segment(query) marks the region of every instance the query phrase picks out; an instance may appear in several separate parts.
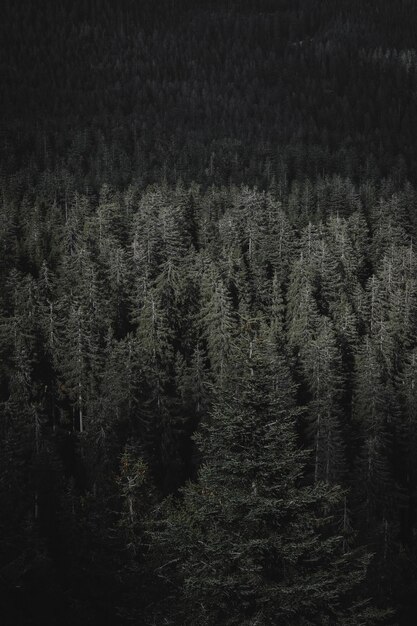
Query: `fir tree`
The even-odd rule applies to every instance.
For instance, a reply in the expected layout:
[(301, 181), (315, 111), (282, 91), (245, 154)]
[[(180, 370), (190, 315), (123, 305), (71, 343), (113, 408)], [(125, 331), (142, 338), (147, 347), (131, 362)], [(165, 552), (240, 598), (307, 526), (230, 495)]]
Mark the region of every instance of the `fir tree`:
[(155, 535), (169, 562), (160, 566), (161, 575), (172, 576), (179, 586), (181, 603), (173, 607), (173, 623), (232, 624), (367, 624), (366, 609), (355, 586), (366, 570), (367, 556), (343, 551), (343, 539), (332, 530), (331, 512), (342, 496), (339, 490), (317, 483), (314, 487), (302, 486), (306, 454), (298, 448), (295, 427), (298, 412), (294, 405), (291, 382), (284, 359), (275, 359), (272, 370), (267, 344), (258, 338), (249, 359), (245, 357), (240, 369), (242, 376), (238, 381), (229, 369), (229, 386), (213, 413), (209, 423), (196, 439), (204, 457), (197, 483), (187, 485), (183, 491), (183, 500), (161, 524)]

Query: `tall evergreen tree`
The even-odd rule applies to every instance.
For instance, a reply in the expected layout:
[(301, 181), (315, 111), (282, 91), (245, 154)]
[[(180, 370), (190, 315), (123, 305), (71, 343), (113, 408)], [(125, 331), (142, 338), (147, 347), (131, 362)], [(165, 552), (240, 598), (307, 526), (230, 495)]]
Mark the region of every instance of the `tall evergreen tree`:
[(369, 624), (371, 619), (356, 587), (366, 570), (367, 556), (343, 551), (343, 541), (332, 528), (331, 512), (341, 499), (340, 490), (318, 483), (313, 487), (303, 485), (306, 454), (298, 448), (296, 434), (297, 410), (294, 405), (293, 388), (285, 360), (275, 358), (272, 370), (266, 342), (258, 337), (249, 356), (244, 356), (239, 368), (239, 380), (229, 368), (229, 386), (197, 441), (204, 459), (197, 482), (184, 487), (183, 499), (160, 525), (154, 536), (160, 544), (167, 562), (160, 565), (161, 575), (174, 577), (172, 623), (201, 624)]

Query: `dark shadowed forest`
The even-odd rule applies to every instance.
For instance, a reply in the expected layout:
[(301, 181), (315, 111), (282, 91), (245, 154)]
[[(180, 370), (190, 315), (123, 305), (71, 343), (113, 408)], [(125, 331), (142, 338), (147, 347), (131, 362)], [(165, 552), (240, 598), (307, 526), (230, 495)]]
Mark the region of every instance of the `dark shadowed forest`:
[(0, 619), (3, 626), (325, 626), (414, 625), (417, 620), (417, 8), (415, 0), (140, 0), (19, 0), (3, 0), (0, 16)]

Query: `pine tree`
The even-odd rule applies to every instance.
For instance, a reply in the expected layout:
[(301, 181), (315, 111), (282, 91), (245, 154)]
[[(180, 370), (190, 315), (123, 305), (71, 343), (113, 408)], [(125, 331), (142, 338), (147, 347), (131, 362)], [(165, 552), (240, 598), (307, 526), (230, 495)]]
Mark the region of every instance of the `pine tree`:
[(353, 417), (360, 427), (360, 434), (361, 440), (357, 462), (359, 474), (357, 478), (356, 495), (360, 494), (360, 506), (362, 510), (362, 522), (365, 526), (366, 531), (372, 531), (372, 524), (382, 524), (384, 519), (388, 519), (394, 513), (397, 494), (391, 473), (388, 452), (390, 444), (389, 429), (389, 423), (393, 417), (392, 413), (393, 409), (394, 395), (384, 379), (383, 372), (383, 365), (378, 358), (378, 349), (370, 338), (366, 337), (363, 343), (358, 349), (355, 366), (356, 380), (354, 391), (353, 408)]
[(308, 435), (312, 437), (314, 448), (314, 474), (315, 480), (322, 480), (334, 484), (341, 480), (344, 470), (344, 438), (341, 423), (341, 414), (340, 403), (343, 386), (341, 355), (336, 344), (336, 338), (330, 322), (324, 316), (320, 322), (320, 330), (317, 336), (302, 347), (301, 361), (305, 379), (312, 397), (311, 401), (308, 406)]
[(210, 360), (211, 368), (217, 384), (221, 387), (225, 384), (225, 376), (228, 365), (235, 329), (235, 323), (230, 298), (222, 281), (220, 280), (215, 283), (214, 288), (209, 300), (203, 306), (201, 313), (203, 331), (207, 344), (207, 352)]
[(317, 483), (315, 487), (302, 486), (306, 454), (298, 449), (295, 428), (297, 416), (289, 374), (284, 361), (275, 359), (273, 370), (269, 364), (267, 344), (258, 339), (250, 357), (246, 356), (237, 371), (245, 375), (238, 380), (229, 368), (229, 386), (213, 413), (210, 422), (198, 436), (197, 441), (204, 460), (197, 483), (187, 485), (183, 491), (183, 500), (161, 523), (155, 535), (168, 562), (160, 566), (161, 575), (173, 577), (180, 589), (180, 602), (173, 586), (173, 623), (192, 624), (368, 624), (366, 610), (354, 588), (366, 570), (367, 557), (343, 551), (343, 539), (332, 531), (331, 511), (341, 498), (340, 490)]

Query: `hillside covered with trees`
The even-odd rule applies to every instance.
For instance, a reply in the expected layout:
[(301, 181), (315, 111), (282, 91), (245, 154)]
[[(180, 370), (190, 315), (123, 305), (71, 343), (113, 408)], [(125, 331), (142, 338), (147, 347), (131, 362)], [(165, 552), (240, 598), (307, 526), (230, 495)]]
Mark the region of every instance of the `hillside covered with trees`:
[(279, 626), (415, 625), (417, 605), (417, 4), (411, 0), (306, 0), (176, 1), (36, 0), (5, 1), (0, 30), (0, 452), (0, 624), (10, 625)]

